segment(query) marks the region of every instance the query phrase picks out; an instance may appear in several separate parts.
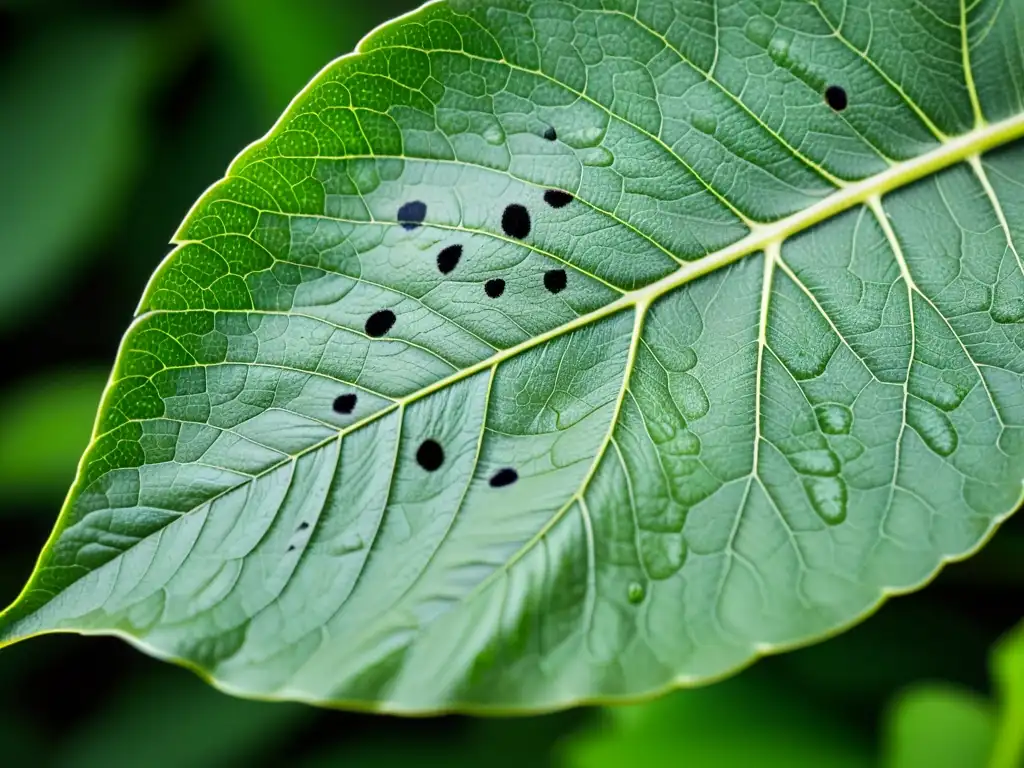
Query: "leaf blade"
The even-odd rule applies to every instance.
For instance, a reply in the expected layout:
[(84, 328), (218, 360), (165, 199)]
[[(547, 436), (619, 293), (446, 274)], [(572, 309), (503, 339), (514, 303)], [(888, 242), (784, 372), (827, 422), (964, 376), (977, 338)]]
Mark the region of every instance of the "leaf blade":
[[(551, 707), (714, 679), (762, 654), (822, 637), (870, 612), (883, 596), (927, 582), (941, 563), (974, 550), (1019, 503), (1015, 339), (1020, 330), (1015, 292), (1016, 148), (992, 152), (1024, 135), (1024, 115), (975, 127), (989, 92), (964, 80), (952, 99), (935, 101), (971, 60), (962, 48), (931, 81), (900, 80), (856, 35), (815, 5), (786, 4), (787, 29), (755, 13), (746, 19), (744, 39), (719, 37), (723, 16), (744, 11), (700, 2), (680, 27), (646, 3), (634, 15), (569, 4), (432, 5), (371, 37), (307, 88), (265, 140), (246, 151), (188, 215), (128, 334), (84, 470), (29, 590), (0, 620), (5, 638), (54, 627), (127, 633), (147, 649), (206, 669), (232, 691), (402, 711), (458, 707)], [(764, 90), (733, 87), (739, 63), (758, 58), (807, 121), (783, 121)], [(852, 62), (848, 91), (870, 93), (877, 103), (833, 110), (821, 101), (823, 63)], [(991, 226), (977, 233), (954, 216), (935, 218), (951, 195)], [(443, 448), (442, 474), (433, 477), (414, 457), (427, 438)], [(984, 276), (951, 284), (935, 252)], [(616, 55), (603, 60), (565, 35), (580, 28)], [(455, 280), (433, 258), (455, 245), (461, 248)], [(806, 46), (825, 27), (833, 34), (825, 57)], [(820, 124), (842, 138), (840, 151), (812, 136)], [(444, 421), (467, 413), (478, 442)], [(540, 278), (554, 268), (566, 281), (556, 293)], [(546, 47), (518, 46), (526, 32), (542, 34)], [(972, 39), (958, 5), (956, 41)], [(346, 413), (331, 407), (341, 396), (357, 398)], [(735, 121), (733, 132), (718, 131), (718, 113)], [(743, 148), (738, 125), (760, 132)], [(554, 206), (544, 190), (572, 190)], [(609, 664), (628, 656), (629, 677)], [(702, 35), (681, 34), (703, 19)]]

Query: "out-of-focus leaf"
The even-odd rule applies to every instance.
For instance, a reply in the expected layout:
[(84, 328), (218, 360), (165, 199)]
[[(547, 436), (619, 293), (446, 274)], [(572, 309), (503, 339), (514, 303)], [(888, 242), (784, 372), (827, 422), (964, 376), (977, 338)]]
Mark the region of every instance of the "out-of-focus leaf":
[[(435, 744), (427, 745), (379, 739), (373, 742), (355, 746), (323, 751), (300, 763), (302, 768), (340, 768), (344, 766), (366, 766), (370, 768), (407, 768), (412, 765), (418, 768), (478, 768), (481, 764), (481, 756), (467, 751), (461, 742), (445, 746)], [(491, 760), (486, 763), (491, 768)]]
[(890, 711), (886, 728), (885, 765), (889, 768), (985, 768), (991, 751), (995, 732), (995, 718), (991, 707), (985, 700), (966, 690), (943, 684), (923, 684), (910, 689), (900, 697)]
[[(317, 0), (290, 0), (286, 3), (275, 0), (215, 0), (207, 5), (224, 44), (256, 92), (258, 101), (268, 115), (276, 115), (286, 106), (297, 91), (320, 69), (342, 51), (349, 50), (374, 23), (374, 18), (379, 12), (381, 21), (387, 18), (383, 11), (368, 8), (369, 4), (353, 4), (340, 13), (336, 4)], [(406, 9), (413, 3), (398, 3)]]
[(1000, 725), (991, 763), (992, 768), (1017, 768), (1024, 764), (1024, 622), (995, 648), (992, 660), (992, 672), (999, 692), (1000, 710)]
[(257, 99), (267, 116), (276, 116), (289, 102), (297, 91), (319, 70), (343, 51), (352, 49), (367, 31), (391, 17), (407, 11), (419, 4), (414, 0), (377, 0), (373, 3), (345, 4), (342, 10), (333, 0), (291, 0), (285, 3), (278, 0), (215, 0), (207, 5), (223, 43), (256, 93)]
[(448, 736), (442, 740), (417, 738), (376, 739), (360, 744), (324, 750), (301, 763), (302, 768), (332, 768), (338, 766), (367, 766), (371, 768), (404, 768), (411, 766), (418, 768), (519, 768), (526, 766), (537, 768), (555, 764), (552, 760), (553, 747), (589, 713), (576, 712), (509, 720), (476, 720), (467, 723), (467, 728), (455, 737)]
[(105, 373), (90, 371), (61, 371), (27, 381), (17, 388), (2, 394), (5, 416), (0, 425), (0, 491), (8, 501), (12, 499), (59, 497), (74, 476), (77, 463), (83, 449), (88, 443), (97, 407), (107, 378)]
[(259, 754), (283, 744), (310, 712), (296, 705), (246, 701), (224, 695), (203, 684), (199, 679), (181, 669), (161, 668), (152, 675), (135, 681), (96, 711), (83, 714), (80, 728), (61, 742), (59, 754), (52, 764), (56, 768), (109, 768), (113, 766), (144, 766), (148, 768), (219, 768), (236, 765), (256, 765)]
[[(119, 194), (123, 192), (139, 157), (142, 98), (149, 70), (145, 37), (140, 27), (106, 24), (89, 27), (76, 26), (53, 31), (15, 55), (0, 81), (0, 99), (5, 117), (0, 122), (0, 145), (3, 149), (2, 182), (0, 186), (0, 329), (19, 320), (42, 296), (72, 274), (65, 270), (69, 262), (86, 254), (88, 243), (118, 209)], [(130, 216), (130, 209), (121, 209), (121, 215)]]
[[(895, 692), (923, 679), (942, 679), (954, 682), (982, 685), (985, 680), (985, 664), (991, 640), (979, 626), (963, 619), (952, 607), (905, 600), (888, 602), (872, 619), (828, 641), (776, 658), (773, 663), (794, 683), (825, 696), (841, 696), (846, 703), (876, 711)], [(952, 570), (964, 568), (967, 564), (957, 564)], [(942, 643), (933, 642), (936, 636), (942, 636)]]
[(30, 724), (23, 721), (20, 717), (12, 716), (10, 712), (6, 712), (0, 719), (0, 749), (3, 755), (3, 764), (9, 766), (45, 766), (43, 741), (40, 736)]
[(683, 691), (649, 703), (608, 710), (603, 728), (585, 732), (567, 741), (563, 763), (570, 768), (616, 768), (627, 765), (637, 768), (732, 768), (736, 766), (756, 766), (760, 768), (852, 768), (871, 764), (864, 747), (829, 712), (818, 709), (761, 680), (752, 671), (709, 688)]

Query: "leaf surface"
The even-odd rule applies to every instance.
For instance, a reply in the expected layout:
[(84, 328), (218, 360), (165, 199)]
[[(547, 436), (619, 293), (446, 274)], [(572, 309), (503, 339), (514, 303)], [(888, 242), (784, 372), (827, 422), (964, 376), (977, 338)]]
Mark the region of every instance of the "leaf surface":
[(120, 634), (155, 655), (184, 662), (233, 693), (396, 711), (546, 709), (712, 681), (763, 654), (819, 639), (867, 615), (886, 595), (923, 585), (945, 561), (972, 553), (1019, 504), (1024, 466), (1024, 151), (1022, 2), (712, 2), (701, 0), (456, 1), (432, 4), (379, 30), (313, 80), (266, 138), (246, 149), (190, 212), (125, 338), (91, 444), (56, 529), (24, 594), (0, 618), (0, 639), (58, 630)]

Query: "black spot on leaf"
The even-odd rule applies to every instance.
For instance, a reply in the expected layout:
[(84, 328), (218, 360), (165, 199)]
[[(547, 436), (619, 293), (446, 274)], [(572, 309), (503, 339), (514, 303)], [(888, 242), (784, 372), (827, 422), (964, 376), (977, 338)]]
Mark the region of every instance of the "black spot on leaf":
[(382, 337), (389, 332), (394, 325), (396, 318), (395, 314), (390, 310), (381, 310), (376, 312), (366, 321), (365, 328), (367, 335), (376, 338)]
[(846, 109), (848, 105), (848, 97), (844, 88), (836, 85), (832, 85), (827, 88), (825, 92), (825, 99), (827, 104), (835, 111), (842, 111)]
[(398, 220), (404, 229), (411, 231), (422, 225), (427, 213), (427, 208), (426, 204), (420, 201), (412, 201), (401, 206), (398, 212)]
[(437, 267), (442, 274), (448, 274), (453, 271), (460, 261), (464, 248), (460, 245), (452, 245), (442, 250), (437, 257)]
[(566, 272), (561, 269), (555, 269), (546, 272), (544, 276), (544, 284), (546, 289), (553, 294), (557, 294), (566, 288), (567, 282)]
[(544, 138), (549, 141), (557, 141), (557, 133), (554, 127), (548, 127), (544, 134)]
[(308, 529), (310, 527), (308, 522), (301, 522), (297, 529), (299, 531), (304, 531)]
[(346, 394), (338, 397), (334, 400), (333, 408), (336, 413), (347, 415), (353, 412), (357, 403), (357, 395), (353, 394)]
[(563, 208), (573, 201), (574, 197), (570, 193), (558, 190), (547, 190), (544, 195), (545, 202), (552, 207), (558, 209)]
[(514, 483), (518, 480), (518, 474), (515, 469), (510, 468), (506, 468), (500, 470), (491, 477), (489, 483), (491, 487), (496, 488), (506, 487)]
[(524, 239), (530, 234), (531, 228), (531, 222), (529, 213), (524, 206), (517, 204), (512, 204), (505, 209), (502, 219), (502, 228), (506, 235), (518, 239)]
[(499, 278), (488, 280), (485, 284), (485, 291), (488, 296), (495, 299), (499, 297), (504, 293), (505, 287), (505, 281)]
[(425, 470), (429, 472), (433, 472), (439, 469), (443, 465), (444, 459), (444, 451), (440, 444), (434, 440), (428, 439), (421, 444), (417, 452), (416, 457), (418, 464)]
[(290, 545), (287, 550), (288, 553), (293, 552), (296, 548), (296, 546), (294, 545)]

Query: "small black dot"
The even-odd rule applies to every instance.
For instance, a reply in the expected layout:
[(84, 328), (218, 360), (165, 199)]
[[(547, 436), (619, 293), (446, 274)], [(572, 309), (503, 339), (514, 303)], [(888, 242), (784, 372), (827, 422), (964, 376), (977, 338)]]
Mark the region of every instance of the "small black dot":
[(544, 138), (549, 141), (557, 141), (557, 133), (554, 127), (548, 127), (544, 134)]
[(287, 550), (288, 553), (293, 552), (296, 548), (296, 546), (294, 545), (290, 545)]
[(825, 99), (827, 104), (836, 111), (841, 111), (845, 110), (848, 104), (848, 99), (846, 91), (841, 86), (832, 85), (827, 88), (825, 92)]
[(517, 204), (512, 204), (505, 209), (502, 219), (502, 227), (506, 235), (518, 239), (524, 239), (530, 234), (531, 228), (530, 214), (524, 206)]
[(556, 269), (545, 272), (544, 281), (545, 288), (553, 294), (557, 294), (566, 288), (567, 282), (567, 277), (565, 271), (561, 269)]
[(422, 224), (426, 216), (427, 210), (426, 204), (420, 201), (413, 201), (403, 204), (398, 212), (398, 220), (404, 229), (409, 230), (414, 230)]
[(425, 470), (429, 472), (433, 472), (439, 469), (442, 465), (444, 461), (444, 451), (440, 444), (434, 440), (428, 439), (421, 444), (417, 452), (416, 457), (418, 464)]
[(498, 488), (508, 486), (514, 483), (518, 480), (518, 474), (515, 469), (510, 468), (506, 468), (500, 470), (491, 477), (489, 483), (491, 487)]
[(345, 394), (336, 398), (333, 405), (334, 411), (340, 414), (347, 415), (353, 412), (357, 403), (357, 395), (353, 394)]
[(485, 284), (485, 291), (488, 296), (495, 299), (499, 297), (504, 293), (505, 287), (505, 281), (499, 278), (488, 280)]
[(382, 337), (389, 332), (395, 323), (396, 317), (394, 313), (390, 310), (381, 310), (376, 312), (366, 321), (365, 328), (367, 335), (376, 338)]
[(558, 209), (563, 208), (573, 201), (574, 197), (569, 193), (557, 190), (547, 190), (544, 195), (545, 202), (552, 207)]
[(453, 271), (458, 264), (462, 255), (463, 249), (462, 245), (452, 245), (442, 250), (437, 257), (437, 267), (442, 274), (447, 274)]
[(302, 522), (298, 527), (297, 531), (304, 531), (308, 529), (309, 527), (309, 523), (307, 522)]

